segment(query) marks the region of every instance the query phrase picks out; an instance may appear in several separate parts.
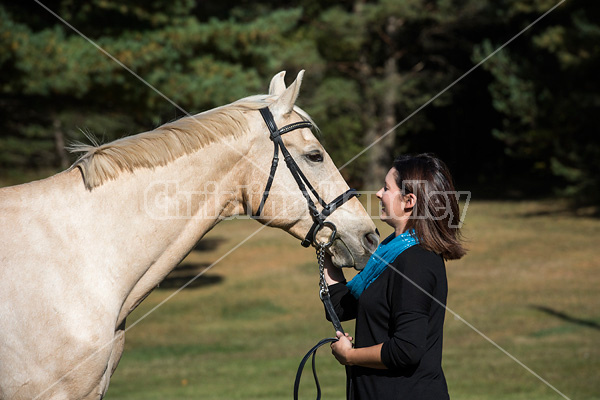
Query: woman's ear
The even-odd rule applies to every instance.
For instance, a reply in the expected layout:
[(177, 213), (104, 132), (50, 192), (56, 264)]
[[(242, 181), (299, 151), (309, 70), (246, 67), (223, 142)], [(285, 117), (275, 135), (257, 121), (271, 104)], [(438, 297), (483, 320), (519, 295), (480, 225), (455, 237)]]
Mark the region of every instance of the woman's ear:
[(412, 209), (416, 206), (417, 200), (417, 198), (415, 194), (411, 193), (408, 194), (404, 196), (405, 205), (405, 209)]

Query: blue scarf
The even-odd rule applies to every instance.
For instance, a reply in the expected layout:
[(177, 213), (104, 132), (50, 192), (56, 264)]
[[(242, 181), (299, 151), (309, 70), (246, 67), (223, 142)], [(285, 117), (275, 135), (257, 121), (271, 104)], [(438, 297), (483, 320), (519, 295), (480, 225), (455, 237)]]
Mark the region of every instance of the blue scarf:
[(419, 243), (413, 228), (397, 236), (393, 233), (384, 240), (378, 247), (368, 261), (364, 269), (355, 276), (351, 281), (347, 283), (347, 286), (354, 297), (358, 299), (364, 290), (381, 275), (388, 265), (392, 263), (403, 251)]

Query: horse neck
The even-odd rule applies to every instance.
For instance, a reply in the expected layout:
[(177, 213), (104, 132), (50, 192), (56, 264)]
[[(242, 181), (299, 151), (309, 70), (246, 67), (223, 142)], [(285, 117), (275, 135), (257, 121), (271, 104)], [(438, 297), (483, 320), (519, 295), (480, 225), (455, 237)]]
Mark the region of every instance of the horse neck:
[(190, 155), (181, 157), (166, 165), (153, 169), (137, 169), (81, 195), (90, 202), (82, 201), (88, 211), (85, 221), (89, 226), (88, 232), (95, 232), (86, 239), (95, 244), (96, 253), (94, 258), (109, 274), (109, 280), (119, 276), (117, 292), (126, 298), (125, 307), (133, 309), (139, 300), (157, 285), (189, 252), (202, 236), (224, 218), (239, 212), (239, 208), (234, 205), (242, 203), (239, 194), (239, 181), (236, 166), (244, 156), (243, 141), (213, 144)]

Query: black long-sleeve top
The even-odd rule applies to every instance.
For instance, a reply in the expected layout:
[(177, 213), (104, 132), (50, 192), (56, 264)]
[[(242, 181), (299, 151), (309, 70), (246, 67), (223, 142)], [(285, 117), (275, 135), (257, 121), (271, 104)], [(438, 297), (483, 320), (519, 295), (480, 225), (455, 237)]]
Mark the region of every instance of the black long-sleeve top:
[(356, 318), (355, 348), (363, 348), (383, 343), (381, 354), (382, 361), (388, 369), (380, 370), (357, 366), (349, 368), (349, 399), (373, 399), (442, 400), (449, 399), (448, 391), (441, 365), (442, 357), (443, 327), (447, 294), (447, 281), (444, 261), (440, 256), (417, 245), (404, 251), (356, 300), (343, 282), (330, 286), (330, 294), (337, 314), (342, 321)]

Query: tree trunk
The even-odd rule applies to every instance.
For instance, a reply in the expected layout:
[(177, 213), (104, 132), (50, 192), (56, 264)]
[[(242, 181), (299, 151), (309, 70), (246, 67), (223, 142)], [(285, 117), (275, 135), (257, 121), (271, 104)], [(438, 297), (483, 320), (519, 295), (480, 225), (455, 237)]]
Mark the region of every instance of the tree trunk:
[[(397, 123), (396, 114), (396, 97), (398, 81), (396, 53), (394, 39), (388, 41), (387, 59), (383, 67), (386, 92), (372, 95), (374, 99), (380, 98), (380, 108), (378, 114), (374, 101), (369, 101), (364, 116), (367, 128), (364, 138), (365, 147), (374, 144), (367, 152), (367, 167), (364, 174), (364, 190), (377, 190), (382, 186), (386, 173), (391, 167), (394, 155), (395, 132), (393, 129)], [(392, 16), (386, 20), (385, 35), (389, 38), (393, 38), (398, 26), (398, 19)], [(361, 66), (361, 70), (367, 70), (367, 68)], [(361, 80), (367, 81), (366, 75)]]

